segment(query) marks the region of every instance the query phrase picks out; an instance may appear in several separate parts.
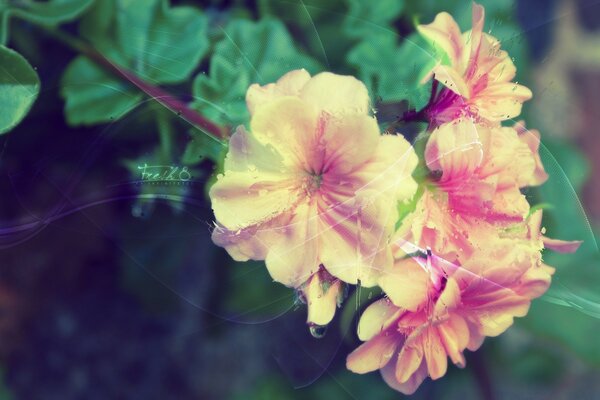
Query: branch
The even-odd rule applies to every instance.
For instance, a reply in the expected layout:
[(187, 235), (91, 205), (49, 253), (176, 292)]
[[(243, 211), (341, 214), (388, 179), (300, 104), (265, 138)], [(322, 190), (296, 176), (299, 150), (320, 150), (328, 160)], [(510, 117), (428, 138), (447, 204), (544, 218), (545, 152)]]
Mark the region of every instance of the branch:
[(134, 73), (114, 63), (84, 41), (56, 29), (41, 27), (53, 37), (85, 56), (109, 72), (118, 77), (127, 80), (153, 99), (194, 126), (218, 140), (226, 139), (228, 136), (228, 128), (219, 126), (189, 107), (187, 104), (176, 98), (160, 87), (150, 84), (139, 77)]

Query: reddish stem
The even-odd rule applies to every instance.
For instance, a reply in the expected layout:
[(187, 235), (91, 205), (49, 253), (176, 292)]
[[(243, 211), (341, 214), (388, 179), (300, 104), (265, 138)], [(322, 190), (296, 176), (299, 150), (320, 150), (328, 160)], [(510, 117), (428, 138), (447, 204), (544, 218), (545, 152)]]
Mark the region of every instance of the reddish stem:
[(90, 59), (109, 72), (130, 82), (146, 94), (191, 124), (197, 127), (204, 132), (220, 140), (228, 138), (228, 128), (219, 126), (192, 109), (185, 103), (175, 97), (160, 87), (150, 84), (129, 70), (114, 63), (88, 44), (61, 31), (57, 30), (48, 30), (50, 34)]

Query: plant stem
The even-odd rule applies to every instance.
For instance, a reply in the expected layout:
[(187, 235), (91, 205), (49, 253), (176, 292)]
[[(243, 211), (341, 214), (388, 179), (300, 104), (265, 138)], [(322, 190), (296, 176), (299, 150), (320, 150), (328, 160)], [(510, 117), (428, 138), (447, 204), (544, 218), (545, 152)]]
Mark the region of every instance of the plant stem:
[(404, 122), (418, 121), (425, 122), (429, 122), (429, 116), (428, 114), (429, 110), (433, 105), (435, 101), (439, 82), (435, 80), (435, 76), (432, 77), (433, 80), (430, 97), (425, 107), (418, 111), (414, 109), (407, 110), (399, 121)]
[(473, 353), (471, 361), (472, 365), (471, 369), (473, 372), (481, 393), (484, 399), (489, 400), (495, 400), (494, 390), (492, 384), (491, 378), (483, 354), (480, 350)]
[(99, 52), (87, 43), (58, 29), (41, 27), (51, 36), (85, 56), (109, 72), (118, 77), (126, 80), (134, 85), (139, 89), (177, 115), (202, 131), (220, 141), (228, 137), (228, 128), (219, 126), (192, 109), (185, 103), (175, 97), (160, 87), (150, 84), (139, 77), (134, 73), (114, 63)]

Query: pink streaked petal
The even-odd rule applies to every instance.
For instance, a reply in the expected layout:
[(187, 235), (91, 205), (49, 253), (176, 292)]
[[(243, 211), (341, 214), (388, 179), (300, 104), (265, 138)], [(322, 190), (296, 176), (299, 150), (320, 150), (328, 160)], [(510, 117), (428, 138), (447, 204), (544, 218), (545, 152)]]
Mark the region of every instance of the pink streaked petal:
[(462, 317), (455, 314), (453, 314), (450, 319), (438, 326), (439, 335), (446, 352), (454, 364), (463, 369), (465, 365), (465, 360), (463, 352), (469, 342), (469, 330), (467, 324)]
[(401, 383), (396, 379), (397, 355), (384, 367), (380, 371), (383, 379), (390, 387), (406, 395), (410, 395), (416, 392), (417, 389), (428, 375), (427, 367), (424, 361), (422, 361), (419, 367), (414, 372), (405, 382)]
[(362, 166), (354, 171), (353, 175), (360, 183), (359, 192), (376, 191), (390, 203), (410, 200), (417, 191), (417, 183), (411, 176), (418, 163), (418, 158), (411, 144), (402, 135), (382, 135), (376, 148), (370, 159), (365, 162)]
[(495, 122), (517, 117), (521, 112), (523, 102), (532, 98), (532, 92), (524, 86), (514, 83), (509, 83), (496, 84), (489, 86), (470, 101), (478, 108), (478, 113), (482, 118)]
[(450, 66), (440, 65), (435, 67), (432, 71), (434, 74), (435, 79), (441, 83), (449, 89), (455, 93), (467, 99), (471, 97), (471, 91), (467, 83), (464, 79), (461, 73), (452, 67)]
[(437, 329), (433, 327), (429, 327), (423, 334), (422, 343), (424, 350), (424, 355), (429, 373), (430, 377), (434, 380), (438, 379), (445, 375), (447, 368), (447, 355), (443, 346)]
[(544, 247), (557, 252), (562, 253), (571, 253), (575, 252), (579, 248), (583, 241), (567, 241), (549, 238), (542, 235), (543, 244), (544, 242)]
[(309, 203), (304, 203), (294, 209), (291, 220), (286, 225), (265, 229), (261, 234), (266, 235), (271, 234), (277, 236), (278, 240), (271, 245), (266, 256), (265, 262), (271, 276), (274, 280), (291, 287), (298, 287), (319, 269), (318, 256), (318, 220), (316, 216), (316, 205)]
[(433, 171), (438, 170), (442, 171), (442, 177), (439, 184), (446, 185), (455, 185), (471, 178), (483, 160), (483, 148), (480, 139), (479, 131), (484, 128), (475, 124), (470, 119), (461, 119), (457, 121), (443, 124), (432, 133), (426, 146), (425, 154), (425, 158), (428, 168)]
[(320, 133), (319, 127), (320, 113), (312, 106), (295, 97), (280, 97), (258, 108), (252, 118), (250, 124), (252, 134), (260, 143), (278, 153), (286, 166), (299, 171), (309, 171), (319, 167), (322, 162), (323, 150), (318, 151), (317, 146)]
[(332, 202), (330, 207), (320, 209), (319, 217), (321, 224), (320, 239), (321, 243), (320, 254), (321, 262), (333, 276), (347, 283), (356, 284), (360, 281), (361, 285), (367, 287), (374, 286), (382, 270), (392, 263), (391, 247), (387, 244), (391, 233), (392, 224), (384, 225), (389, 221), (395, 221), (397, 210), (389, 205), (387, 198), (376, 194), (362, 193), (340, 202)]
[(460, 305), (461, 297), (461, 292), (459, 287), (457, 283), (454, 279), (450, 277), (447, 281), (444, 289), (435, 305), (433, 315), (437, 318), (442, 318), (450, 313), (454, 309)]
[(486, 55), (481, 53), (481, 46), (485, 16), (485, 11), (483, 7), (473, 1), (472, 10), (472, 28), (467, 39), (470, 45), (471, 49), (469, 61), (469, 68), (467, 71), (467, 76), (472, 76), (478, 67), (480, 58)]
[(481, 331), (481, 327), (476, 320), (470, 318), (466, 320), (469, 331), (469, 340), (467, 345), (467, 349), (471, 351), (475, 351), (479, 349), (483, 343), (485, 336)]
[(480, 332), (484, 335), (494, 337), (499, 335), (506, 331), (513, 323), (515, 317), (522, 317), (526, 315), (529, 309), (530, 301), (526, 298), (506, 292), (501, 292), (497, 295), (504, 297), (494, 302), (488, 301), (479, 308), (474, 307), (471, 313), (477, 321), (480, 326)]
[(372, 156), (379, 144), (380, 138), (379, 128), (375, 119), (364, 115), (349, 115), (342, 119), (331, 116), (326, 120), (322, 139), (316, 144), (326, 153), (325, 162), (320, 171), (327, 172), (328, 179), (335, 184), (336, 177), (340, 181), (355, 170), (361, 168)]
[(405, 383), (411, 379), (411, 378), (419, 368), (424, 360), (424, 355), (422, 343), (417, 338), (409, 344), (405, 343), (399, 353), (395, 368), (395, 378), (400, 383)]
[(418, 25), (417, 30), (432, 43), (443, 50), (449, 58), (451, 65), (457, 64), (461, 54), (463, 45), (461, 38), (461, 33), (459, 27), (451, 15), (445, 12), (438, 13), (433, 22), (426, 25)]

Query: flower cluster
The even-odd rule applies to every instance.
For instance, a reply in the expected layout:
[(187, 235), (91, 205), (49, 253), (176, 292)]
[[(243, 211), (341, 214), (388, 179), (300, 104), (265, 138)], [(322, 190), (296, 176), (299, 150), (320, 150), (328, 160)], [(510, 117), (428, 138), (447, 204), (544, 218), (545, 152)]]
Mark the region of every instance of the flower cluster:
[[(434, 79), (432, 99), (422, 114), (428, 117), (427, 143), (422, 158), (428, 177), (417, 183), (412, 176), (419, 159), (413, 147), (400, 135), (381, 134), (376, 119), (371, 115), (367, 88), (355, 78), (324, 72), (312, 77), (304, 69), (290, 72), (271, 85), (249, 87), (246, 99), (251, 118), (248, 130), (240, 126), (232, 137), (223, 173), (209, 191), (217, 223), (212, 238), (236, 260), (264, 260), (273, 279), (297, 290), (308, 305), (308, 324), (318, 326), (329, 324), (344, 296), (346, 285), (380, 286), (386, 296), (370, 305), (359, 318), (358, 337), (365, 342), (347, 357), (347, 367), (358, 374), (379, 370), (388, 385), (406, 394), (413, 393), (427, 376), (437, 380), (445, 374), (449, 361), (460, 367), (465, 366), (464, 350), (476, 350), (487, 336), (497, 336), (528, 311), (531, 300), (546, 292), (554, 269), (542, 262), (541, 251), (546, 247), (561, 251), (574, 251), (579, 243), (547, 239), (541, 231), (542, 210), (533, 211), (521, 189), (541, 184), (548, 178), (539, 156), (539, 132), (527, 130), (522, 122), (504, 127), (501, 123), (520, 114), (522, 102), (532, 97), (528, 88), (512, 82), (516, 68), (496, 38), (483, 32), (484, 9), (474, 3), (472, 31), (462, 33), (450, 15), (441, 12), (432, 23), (417, 29), (440, 50), (441, 58), (428, 77)], [(418, 194), (415, 210), (399, 221), (398, 205), (412, 200)]]

